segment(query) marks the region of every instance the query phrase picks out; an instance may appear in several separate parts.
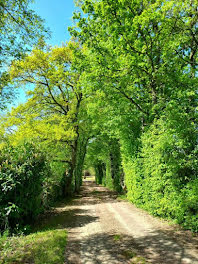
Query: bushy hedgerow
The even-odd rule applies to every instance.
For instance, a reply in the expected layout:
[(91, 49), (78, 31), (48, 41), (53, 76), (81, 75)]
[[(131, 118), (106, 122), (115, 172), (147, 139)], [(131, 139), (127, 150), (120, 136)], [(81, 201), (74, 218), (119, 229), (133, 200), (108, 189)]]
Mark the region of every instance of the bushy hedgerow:
[(43, 190), (42, 191), (42, 204), (45, 209), (47, 209), (51, 206), (53, 206), (55, 202), (62, 199), (64, 197), (65, 179), (66, 175), (66, 171), (65, 164), (60, 162), (51, 162), (50, 165), (50, 174), (44, 180), (42, 186)]
[(141, 146), (138, 151), (134, 153), (132, 157), (127, 159), (127, 151), (124, 151), (128, 147), (123, 147), (123, 161), (125, 176), (125, 180), (127, 187), (127, 193), (128, 197), (131, 201), (144, 208), (153, 214), (162, 217), (174, 219), (185, 227), (198, 232), (198, 180), (196, 135), (197, 131), (194, 124), (186, 119), (185, 113), (175, 111), (172, 116), (167, 114), (157, 120), (141, 135)]
[(122, 171), (121, 164), (120, 149), (118, 141), (114, 139), (114, 140), (111, 139), (108, 143), (108, 150), (106, 150), (106, 154), (103, 158), (103, 159), (99, 161), (95, 164), (96, 180), (97, 183), (102, 184), (110, 189), (119, 192), (123, 191), (122, 190), (121, 181), (121, 177)]
[(27, 224), (31, 223), (43, 210), (43, 184), (50, 172), (49, 166), (48, 166), (44, 155), (31, 143), (25, 143), (16, 147), (6, 146), (1, 150), (0, 165), (0, 230), (9, 229), (19, 229)]

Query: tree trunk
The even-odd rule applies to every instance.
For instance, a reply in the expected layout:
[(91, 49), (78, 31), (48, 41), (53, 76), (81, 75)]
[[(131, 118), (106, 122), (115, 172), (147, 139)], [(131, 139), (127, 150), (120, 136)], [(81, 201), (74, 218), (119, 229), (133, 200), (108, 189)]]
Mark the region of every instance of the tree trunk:
[(82, 173), (86, 152), (88, 140), (88, 138), (84, 138), (84, 137), (81, 138), (79, 137), (77, 149), (77, 157), (75, 170), (74, 175), (75, 173), (75, 192), (79, 193), (78, 192), (80, 191), (80, 187), (82, 182)]
[(76, 139), (73, 145), (72, 150), (72, 156), (70, 164), (70, 167), (68, 173), (66, 175), (65, 186), (65, 190), (64, 192), (65, 196), (70, 196), (74, 193), (75, 189), (74, 174), (75, 169), (76, 165), (77, 151), (77, 139)]

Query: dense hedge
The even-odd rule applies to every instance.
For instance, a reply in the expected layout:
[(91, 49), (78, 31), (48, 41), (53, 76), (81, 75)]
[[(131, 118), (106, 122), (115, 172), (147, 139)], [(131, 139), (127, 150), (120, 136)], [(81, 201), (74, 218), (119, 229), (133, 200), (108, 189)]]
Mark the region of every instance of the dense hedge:
[(121, 163), (120, 148), (119, 143), (117, 140), (113, 139), (109, 142), (109, 149), (108, 156), (106, 160), (106, 167), (105, 184), (108, 188), (112, 189), (118, 192), (121, 192), (122, 189), (121, 184)]
[(174, 113), (174, 118), (176, 118), (178, 124), (176, 127), (169, 115), (169, 121), (164, 115), (159, 119), (155, 120), (153, 124), (143, 133), (140, 140), (141, 146), (138, 151), (133, 153), (133, 157), (129, 158), (127, 149), (128, 143), (123, 142), (123, 163), (125, 174), (125, 179), (127, 190), (127, 195), (130, 200), (137, 205), (147, 210), (153, 214), (162, 217), (174, 219), (185, 227), (198, 232), (198, 177), (197, 156), (196, 133), (196, 129), (193, 123), (186, 120), (182, 114), (182, 112), (178, 112), (178, 114)]
[[(109, 188), (114, 190), (121, 191), (121, 187), (125, 189), (128, 199), (139, 207), (143, 208), (154, 215), (173, 220), (188, 229), (198, 232), (198, 148), (197, 144), (198, 132), (194, 119), (194, 112), (187, 113), (185, 108), (173, 101), (167, 105), (165, 110), (160, 116), (144, 126), (135, 119), (130, 123), (126, 120), (125, 124), (118, 137), (120, 141), (113, 139), (106, 141), (105, 155), (98, 154), (100, 160), (95, 167), (97, 183), (103, 184)], [(122, 177), (124, 173), (124, 182), (122, 185)], [(101, 151), (105, 152), (103, 147)]]
[(50, 164), (48, 160), (48, 170), (50, 170), (50, 172), (44, 180), (42, 184), (42, 205), (43, 207), (48, 209), (49, 207), (54, 205), (55, 202), (62, 199), (64, 195), (65, 187), (65, 183), (66, 171), (65, 164), (61, 162), (50, 162)]
[(45, 156), (40, 151), (36, 149), (34, 145), (29, 143), (25, 143), (16, 147), (6, 146), (1, 150), (0, 167), (0, 230), (9, 229), (19, 229), (27, 224), (32, 222), (35, 218), (43, 209), (43, 187), (45, 179), (49, 176), (50, 170), (46, 162)]

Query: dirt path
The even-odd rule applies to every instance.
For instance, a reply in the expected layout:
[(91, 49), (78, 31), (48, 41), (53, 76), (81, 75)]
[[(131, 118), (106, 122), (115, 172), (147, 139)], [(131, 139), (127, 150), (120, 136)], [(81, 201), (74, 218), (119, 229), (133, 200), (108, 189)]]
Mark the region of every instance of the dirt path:
[(116, 195), (105, 188), (96, 185), (92, 182), (85, 182), (82, 188), (81, 195), (74, 200), (71, 204), (57, 209), (63, 212), (67, 217), (65, 225), (68, 230), (68, 244), (66, 250), (66, 264), (91, 264), (102, 263), (106, 264), (131, 263), (181, 264), (194, 263), (198, 263), (198, 238), (192, 236), (190, 232), (180, 231), (175, 230), (165, 222), (152, 217), (145, 212), (135, 207), (131, 204), (125, 201), (120, 201), (116, 199)]

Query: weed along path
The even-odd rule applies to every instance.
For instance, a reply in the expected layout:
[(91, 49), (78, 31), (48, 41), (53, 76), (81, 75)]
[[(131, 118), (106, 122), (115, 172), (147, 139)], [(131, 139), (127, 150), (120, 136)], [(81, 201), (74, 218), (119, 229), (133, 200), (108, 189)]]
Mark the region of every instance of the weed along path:
[(169, 225), (165, 222), (152, 217), (142, 210), (138, 209), (128, 202), (116, 199), (116, 194), (102, 187), (88, 181), (83, 184), (81, 194), (68, 205), (60, 209), (68, 215), (66, 219), (72, 222), (66, 224), (68, 231), (68, 243), (66, 249), (65, 264), (92, 264), (101, 263), (105, 264), (132, 263), (136, 263), (141, 264), (145, 263), (168, 264), (177, 264), (198, 263), (198, 238), (192, 236), (190, 232), (174, 230), (174, 227)]

